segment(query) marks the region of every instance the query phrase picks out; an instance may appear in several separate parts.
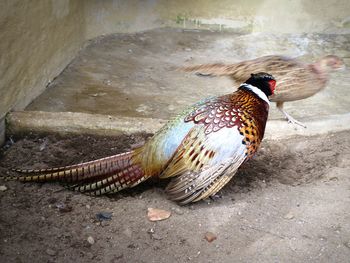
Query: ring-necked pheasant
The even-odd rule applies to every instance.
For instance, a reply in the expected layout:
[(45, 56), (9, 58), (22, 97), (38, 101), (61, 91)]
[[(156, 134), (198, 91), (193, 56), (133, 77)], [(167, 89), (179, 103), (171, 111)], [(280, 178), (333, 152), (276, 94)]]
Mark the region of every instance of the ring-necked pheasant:
[(272, 76), (266, 73), (254, 74), (233, 93), (226, 95), (206, 99), (192, 106), (170, 121), (149, 140), (145, 145), (132, 151), (80, 164), (56, 168), (37, 170), (16, 170), (23, 175), (3, 178), (25, 182), (32, 182), (58, 181), (66, 183), (75, 190), (95, 195), (110, 194), (132, 187), (154, 176), (165, 178), (173, 177), (166, 190), (171, 200), (175, 200), (182, 204), (198, 201), (216, 194), (234, 175), (243, 162), (251, 158), (257, 150), (263, 137), (269, 109), (269, 102), (268, 97), (273, 94), (276, 81)]
[(184, 67), (179, 69), (189, 72), (197, 72), (198, 75), (211, 76), (229, 76), (238, 83), (240, 83), (249, 77), (248, 72), (268, 72), (276, 78), (277, 84), (275, 94), (269, 98), (271, 101), (276, 103), (277, 108), (281, 111), (289, 122), (305, 127), (305, 125), (296, 120), (283, 109), (283, 102), (300, 100), (307, 98), (315, 94), (325, 88), (329, 79), (329, 73), (335, 70), (343, 68), (344, 64), (341, 58), (333, 55), (326, 56), (311, 64), (306, 64), (298, 59), (275, 55), (273, 56), (266, 56), (233, 64), (206, 64)]

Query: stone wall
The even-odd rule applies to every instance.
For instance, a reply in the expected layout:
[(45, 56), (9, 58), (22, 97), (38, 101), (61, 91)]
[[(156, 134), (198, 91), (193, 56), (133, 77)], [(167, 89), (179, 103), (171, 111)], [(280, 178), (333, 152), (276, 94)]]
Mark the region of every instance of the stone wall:
[(82, 7), (84, 0), (69, 1), (69, 0), (50, 1), (46, 0), (27, 1), (19, 0), (2, 0), (0, 3), (0, 77), (0, 92), (1, 96), (0, 111), (0, 123), (8, 111), (22, 109), (32, 100), (44, 90), (47, 84), (63, 70), (76, 54), (84, 42), (85, 38), (85, 13)]

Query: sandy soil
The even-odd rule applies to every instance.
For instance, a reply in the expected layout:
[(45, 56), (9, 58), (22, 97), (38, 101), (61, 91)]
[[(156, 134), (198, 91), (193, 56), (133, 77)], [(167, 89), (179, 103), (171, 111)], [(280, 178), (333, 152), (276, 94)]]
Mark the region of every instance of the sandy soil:
[[(0, 262), (283, 262), (349, 262), (350, 256), (350, 136), (349, 131), (315, 137), (300, 137), (282, 141), (264, 141), (262, 147), (255, 158), (244, 166), (233, 180), (222, 190), (220, 198), (182, 207), (168, 200), (163, 192), (165, 182), (149, 182), (111, 197), (92, 197), (70, 191), (57, 184), (46, 184), (7, 182), (0, 180)], [(24, 138), (17, 138), (13, 144), (9, 142), (1, 151), (0, 162), (0, 175), (6, 175), (10, 167), (42, 168), (76, 163), (125, 151), (144, 141), (147, 135), (139, 135), (110, 138), (41, 136), (30, 135)], [(170, 219), (151, 223), (146, 216), (148, 207), (164, 209), (172, 212)], [(101, 212), (112, 212), (111, 220), (99, 220), (95, 215)], [(217, 239), (210, 243), (203, 238), (207, 231), (214, 233)]]

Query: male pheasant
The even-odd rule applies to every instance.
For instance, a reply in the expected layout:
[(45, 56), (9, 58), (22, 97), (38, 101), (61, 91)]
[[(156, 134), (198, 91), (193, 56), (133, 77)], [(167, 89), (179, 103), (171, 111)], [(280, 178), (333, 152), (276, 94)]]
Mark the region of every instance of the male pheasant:
[(268, 97), (274, 93), (275, 79), (267, 73), (254, 74), (233, 93), (226, 95), (206, 99), (192, 106), (170, 121), (147, 142), (143, 146), (132, 151), (80, 164), (56, 168), (37, 170), (16, 170), (23, 175), (4, 178), (25, 182), (36, 181), (34, 182), (59, 181), (68, 184), (72, 189), (94, 195), (111, 194), (126, 188), (132, 187), (154, 176), (161, 178), (173, 177), (166, 190), (171, 200), (177, 201), (181, 204), (198, 201), (215, 194), (232, 178), (242, 163), (251, 158), (257, 150), (263, 137), (269, 109), (269, 102)]
[(184, 67), (180, 69), (189, 72), (197, 72), (197, 74), (206, 76), (210, 75), (215, 76), (221, 76), (228, 75), (235, 81), (240, 83), (249, 77), (248, 72), (258, 72), (263, 71), (271, 73), (276, 79), (277, 83), (275, 94), (269, 98), (272, 102), (276, 102), (278, 108), (285, 116), (289, 122), (305, 127), (305, 125), (296, 120), (283, 109), (283, 103), (289, 101), (294, 101), (307, 98), (315, 94), (325, 88), (329, 79), (329, 73), (335, 70), (343, 68), (344, 64), (341, 58), (333, 55), (329, 55), (322, 58), (312, 64), (306, 64), (298, 59), (274, 55), (272, 56), (266, 56), (233, 64), (206, 64)]

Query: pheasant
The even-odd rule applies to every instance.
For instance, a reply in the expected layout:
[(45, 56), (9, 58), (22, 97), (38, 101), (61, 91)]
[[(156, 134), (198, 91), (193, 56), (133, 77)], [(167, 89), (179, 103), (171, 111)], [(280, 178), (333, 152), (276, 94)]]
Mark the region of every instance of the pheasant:
[(70, 166), (37, 170), (17, 170), (22, 176), (9, 176), (2, 179), (32, 182), (59, 181), (65, 183), (72, 189), (93, 195), (112, 194), (126, 188), (130, 188), (152, 177), (167, 178), (173, 177), (166, 189), (170, 199), (185, 204), (198, 201), (214, 195), (233, 177), (239, 167), (253, 156), (257, 150), (263, 138), (268, 115), (269, 105), (268, 97), (273, 94), (276, 81), (272, 76), (266, 73), (254, 74), (233, 93), (217, 97), (208, 98), (186, 109), (183, 113), (171, 120), (148, 141), (144, 145), (129, 152)]
[(304, 124), (296, 120), (283, 109), (283, 103), (289, 101), (294, 101), (307, 98), (315, 94), (325, 88), (329, 79), (329, 73), (333, 71), (344, 67), (344, 63), (341, 58), (333, 55), (329, 55), (322, 58), (312, 64), (306, 64), (295, 58), (274, 55), (272, 56), (265, 56), (254, 59), (227, 65), (223, 64), (205, 64), (186, 67), (180, 69), (189, 72), (197, 72), (198, 75), (210, 76), (211, 75), (221, 76), (228, 75), (235, 81), (240, 83), (249, 77), (248, 72), (256, 72), (265, 71), (271, 73), (276, 79), (277, 83), (275, 94), (269, 98), (271, 101), (276, 103), (277, 108), (281, 111), (289, 122), (295, 124), (306, 127)]

